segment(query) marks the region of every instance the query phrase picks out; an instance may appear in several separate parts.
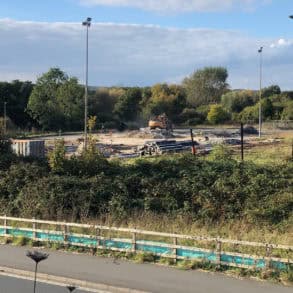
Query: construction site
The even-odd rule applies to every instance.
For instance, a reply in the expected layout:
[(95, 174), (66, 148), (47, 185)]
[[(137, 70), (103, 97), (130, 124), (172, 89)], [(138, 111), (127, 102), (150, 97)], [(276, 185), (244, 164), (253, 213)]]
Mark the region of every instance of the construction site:
[[(111, 129), (107, 130), (103, 129), (100, 131), (89, 134), (90, 138), (95, 142), (97, 148), (101, 154), (107, 158), (131, 158), (149, 156), (156, 156), (164, 154), (173, 153), (191, 152), (198, 155), (208, 154), (216, 144), (226, 144), (236, 148), (241, 145), (241, 138), (240, 127), (225, 127), (217, 128), (213, 127), (189, 128), (173, 128), (172, 124), (164, 114), (149, 120), (148, 127), (142, 128), (138, 130), (128, 130), (121, 132)], [(64, 134), (43, 136), (26, 140), (13, 140), (13, 150), (19, 155), (28, 156), (35, 155), (41, 157), (53, 149), (57, 139), (63, 139), (66, 151), (66, 156), (80, 155), (84, 147), (84, 137), (83, 133), (76, 133), (72, 134)], [(275, 145), (282, 142), (283, 138), (287, 136), (288, 131), (277, 129), (266, 129), (262, 134), (262, 139), (259, 139), (258, 131), (252, 126), (244, 125), (244, 147), (247, 149), (257, 146), (264, 146)]]

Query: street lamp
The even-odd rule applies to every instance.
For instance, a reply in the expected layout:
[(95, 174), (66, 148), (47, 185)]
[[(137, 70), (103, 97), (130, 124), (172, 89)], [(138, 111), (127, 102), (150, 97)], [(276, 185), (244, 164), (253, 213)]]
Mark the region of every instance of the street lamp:
[(27, 251), (26, 255), (34, 261), (35, 261), (35, 266), (34, 283), (34, 293), (36, 292), (36, 283), (37, 271), (38, 263), (42, 261), (42, 260), (46, 260), (48, 257), (50, 255), (39, 251)]
[(263, 47), (260, 47), (258, 51), (260, 57), (259, 70), (259, 83), (260, 87), (259, 92), (259, 138), (261, 138), (262, 118), (262, 109), (261, 105), (262, 91), (262, 55)]
[(293, 15), (290, 15), (289, 18), (293, 19)]
[(88, 30), (91, 25), (91, 20), (93, 20), (89, 17), (84, 21), (83, 20), (82, 25), (86, 27), (86, 74), (85, 93), (85, 104), (84, 123), (84, 148), (86, 151), (87, 147), (87, 129), (88, 111)]

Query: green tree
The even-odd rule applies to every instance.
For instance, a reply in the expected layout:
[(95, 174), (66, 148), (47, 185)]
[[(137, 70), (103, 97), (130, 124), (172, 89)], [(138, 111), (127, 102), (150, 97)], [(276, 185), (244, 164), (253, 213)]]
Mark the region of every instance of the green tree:
[(183, 85), (186, 89), (187, 95), (187, 102), (191, 105), (196, 107), (203, 104), (207, 104), (219, 102), (222, 95), (227, 91), (228, 85), (226, 82), (228, 77), (228, 73), (226, 68), (220, 67), (205, 67), (205, 68), (198, 70), (188, 77), (183, 80)]
[(66, 152), (65, 147), (65, 143), (63, 139), (57, 139), (59, 140), (55, 140), (54, 147), (54, 148), (49, 154), (49, 163), (51, 170), (55, 173), (63, 173), (65, 170), (66, 162), (66, 158), (65, 156)]
[(123, 95), (125, 92), (125, 90), (121, 88), (108, 88), (102, 87), (97, 89), (94, 93), (90, 93), (89, 98), (89, 114), (98, 117), (98, 121), (102, 123), (113, 120), (113, 115), (114, 107), (119, 97)]
[(89, 130), (90, 133), (92, 133), (92, 132), (96, 126), (97, 120), (97, 116), (90, 116), (88, 119), (87, 126)]
[(141, 90), (138, 88), (129, 88), (124, 94), (119, 97), (117, 102), (114, 107), (114, 113), (123, 121), (131, 121), (136, 119), (138, 115), (139, 111), (139, 107), (142, 96)]
[(77, 128), (82, 124), (82, 102), (83, 90), (81, 86), (79, 86), (76, 78), (69, 78), (66, 73), (57, 68), (51, 68), (48, 72), (39, 77), (29, 99), (27, 110), (31, 117), (36, 120), (41, 127), (45, 130), (53, 130)]
[(277, 85), (271, 85), (271, 86), (263, 88), (262, 91), (262, 97), (269, 97), (274, 95), (278, 95), (281, 94), (281, 90), (279, 86)]
[(247, 107), (242, 110), (239, 114), (239, 120), (245, 123), (250, 123), (257, 122), (259, 117), (259, 104), (255, 104), (257, 105), (249, 106)]
[(208, 120), (211, 124), (215, 124), (222, 123), (226, 121), (230, 118), (228, 113), (224, 110), (222, 106), (220, 105), (214, 104), (216, 105), (211, 105), (207, 118)]
[(9, 117), (13, 124), (17, 126), (22, 128), (29, 127), (33, 125), (33, 121), (29, 115), (25, 111), (28, 101), (28, 100), (33, 88), (33, 84), (29, 81), (21, 82), (23, 81), (15, 80), (11, 82), (0, 82), (0, 116), (4, 117), (3, 116), (3, 108), (4, 102), (7, 102), (6, 107), (7, 117)]
[(180, 113), (182, 112), (186, 105), (186, 101), (185, 92), (183, 88), (178, 85), (156, 84), (151, 89), (151, 95), (147, 102), (147, 104), (144, 110), (144, 116), (148, 116), (147, 119), (149, 119), (151, 115), (159, 115), (165, 113), (171, 120), (176, 122), (179, 118)]
[(270, 99), (268, 98), (264, 98), (266, 99), (263, 99), (261, 103), (262, 105), (262, 110), (263, 118), (266, 119), (272, 119), (274, 114), (274, 108), (272, 103)]
[(64, 83), (59, 86), (56, 93), (56, 98), (58, 107), (60, 112), (63, 117), (62, 119), (65, 124), (61, 127), (66, 129), (75, 130), (81, 129), (83, 125), (84, 113), (84, 102), (83, 98), (84, 94), (84, 90), (82, 86), (78, 84), (78, 80), (73, 77), (67, 79)]
[(291, 101), (289, 101), (286, 103), (282, 113), (282, 117), (281, 115), (282, 120), (293, 120), (293, 100)]
[(226, 110), (231, 113), (236, 112), (236, 113), (240, 113), (245, 107), (253, 105), (255, 100), (256, 100), (256, 93), (252, 91), (248, 90), (243, 90), (241, 91), (232, 91), (228, 92), (221, 97), (221, 103)]

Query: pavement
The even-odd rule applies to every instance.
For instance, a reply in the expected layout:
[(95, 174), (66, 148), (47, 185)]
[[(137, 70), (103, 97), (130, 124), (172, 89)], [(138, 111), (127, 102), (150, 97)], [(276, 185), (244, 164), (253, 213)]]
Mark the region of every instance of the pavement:
[[(150, 264), (137, 264), (125, 261), (99, 257), (83, 254), (79, 254), (56, 251), (45, 251), (50, 254), (49, 258), (39, 264), (38, 272), (57, 276), (64, 277), (113, 286), (151, 292), (164, 292), (173, 293), (178, 292), (191, 293), (211, 293), (215, 292), (220, 293), (278, 293), (292, 293), (292, 287), (287, 287), (270, 283), (251, 280), (242, 280), (216, 273), (207, 273), (199, 271), (182, 271), (178, 269)], [(9, 245), (0, 245), (0, 266), (29, 271), (33, 271), (34, 264), (30, 259), (25, 256), (26, 251), (32, 248), (21, 247), (17, 247)], [(2, 292), (0, 285), (0, 293)]]
[[(15, 293), (19, 292), (24, 293), (31, 293), (33, 289), (33, 281), (29, 280), (21, 279), (13, 277), (1, 276), (0, 277), (0, 293)], [(64, 286), (59, 286), (43, 283), (38, 282), (36, 287), (37, 291), (37, 292), (46, 293), (65, 293), (70, 291)], [(88, 292), (81, 290), (77, 289), (73, 292), (76, 293), (88, 293)]]

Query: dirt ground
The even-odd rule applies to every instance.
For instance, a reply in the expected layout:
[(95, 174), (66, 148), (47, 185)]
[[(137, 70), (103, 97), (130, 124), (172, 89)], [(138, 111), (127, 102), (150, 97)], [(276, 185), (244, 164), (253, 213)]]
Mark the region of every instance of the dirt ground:
[[(91, 136), (97, 141), (97, 146), (105, 155), (109, 156), (128, 153), (126, 154), (134, 153), (135, 148), (144, 145), (146, 141), (150, 141), (165, 138), (158, 132), (152, 133), (144, 129), (143, 130), (127, 131), (122, 132), (114, 131), (108, 131), (105, 133), (96, 133)], [(235, 128), (201, 128), (201, 129), (193, 129), (194, 139), (201, 144), (210, 144), (219, 143), (228, 138), (240, 139), (239, 129)], [(262, 140), (259, 140), (258, 135), (245, 135), (245, 141), (252, 145), (276, 143), (281, 140), (291, 138), (293, 139), (293, 130), (264, 130)], [(83, 133), (70, 135), (42, 137), (45, 141), (47, 147), (52, 149), (55, 139), (64, 138), (66, 149), (68, 154), (78, 153), (78, 152), (82, 147)], [(189, 129), (175, 129), (170, 137), (166, 139), (180, 141), (187, 140), (191, 140), (190, 131)]]

